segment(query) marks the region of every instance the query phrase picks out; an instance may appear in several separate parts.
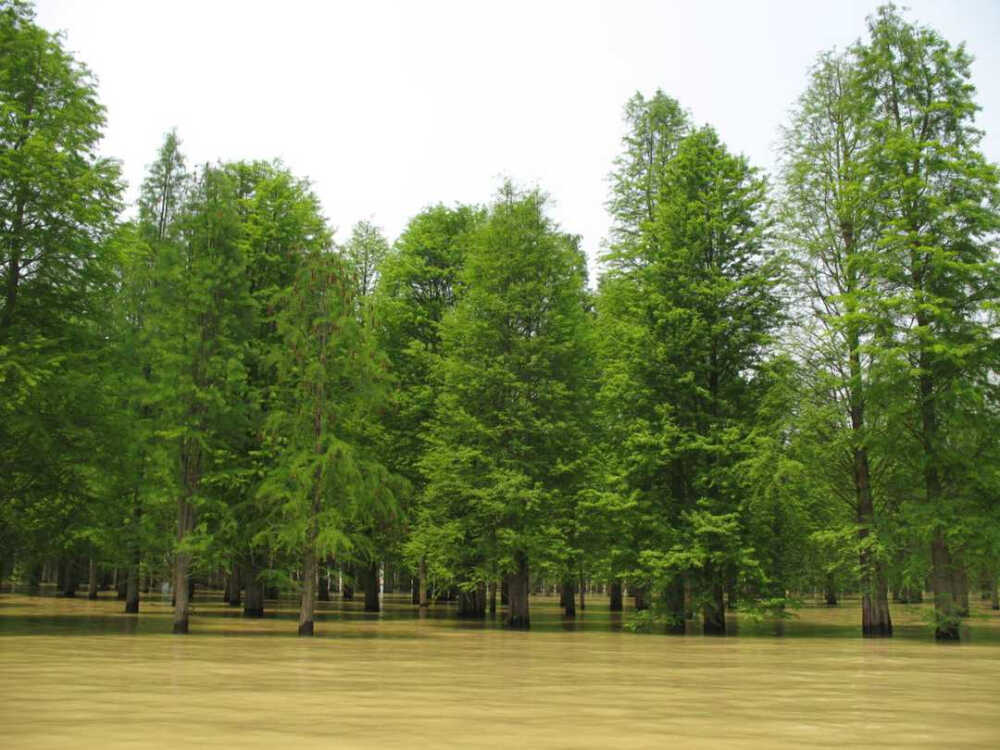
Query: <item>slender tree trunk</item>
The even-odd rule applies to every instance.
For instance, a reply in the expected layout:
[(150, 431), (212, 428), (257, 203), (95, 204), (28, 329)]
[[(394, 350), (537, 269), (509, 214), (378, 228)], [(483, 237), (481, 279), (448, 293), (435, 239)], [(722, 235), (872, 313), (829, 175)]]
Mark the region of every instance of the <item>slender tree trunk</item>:
[(717, 570), (710, 564), (705, 567), (710, 596), (703, 606), (703, 632), (707, 635), (724, 635), (726, 630), (724, 591), (724, 581), (720, 571)]
[(497, 608), (497, 583), (495, 580), (491, 580), (488, 586), (489, 608), (489, 613), (491, 616), (496, 614)]
[(314, 618), (316, 594), (317, 572), (317, 558), (313, 544), (307, 541), (307, 548), (304, 555), (301, 602), (298, 624), (298, 636), (312, 636), (314, 632)]
[(992, 575), (991, 596), (991, 610), (1000, 610), (1000, 586), (998, 586), (998, 576), (994, 574)]
[(77, 563), (74, 558), (68, 557), (65, 562), (64, 575), (63, 596), (70, 598), (75, 597), (78, 584), (78, 578)]
[(241, 568), (241, 576), (245, 585), (246, 592), (243, 616), (259, 618), (264, 616), (264, 589), (263, 585), (259, 580), (259, 571), (256, 565), (252, 562), (246, 566), (245, 574)]
[(243, 584), (241, 567), (238, 562), (233, 562), (231, 571), (230, 580), (228, 604), (231, 606), (241, 606), (241, 592)]
[(826, 577), (824, 589), (825, 603), (828, 606), (838, 606), (838, 601), (836, 583), (832, 574), (828, 574)]
[(609, 604), (611, 612), (623, 612), (623, 586), (620, 579), (614, 579), (611, 583), (609, 589)]
[(884, 563), (870, 548), (867, 543), (874, 520), (874, 509), (870, 485), (870, 471), (866, 448), (860, 447), (854, 451), (854, 480), (856, 494), (861, 582), (862, 606), (862, 630), (865, 637), (890, 637), (893, 631), (889, 607), (887, 578)]
[(36, 563), (29, 566), (27, 577), (27, 587), (29, 595), (36, 596), (40, 593), (43, 576), (43, 563)]
[(128, 570), (126, 585), (126, 600), (124, 612), (128, 614), (138, 614), (140, 598), (139, 593), (139, 580), (140, 570), (139, 551), (135, 548), (133, 560)]
[(318, 600), (322, 602), (327, 602), (331, 601), (330, 588), (330, 582), (329, 569), (327, 565), (319, 566), (319, 581)]
[(529, 604), (529, 588), (530, 584), (528, 564), (523, 553), (515, 553), (515, 560), (516, 570), (507, 576), (509, 603), (509, 612), (505, 623), (507, 627), (526, 629), (530, 627)]
[(932, 582), (937, 622), (934, 636), (938, 640), (959, 640), (959, 619), (952, 588), (951, 556), (944, 538), (943, 529), (937, 528), (931, 540)]
[(378, 575), (379, 569), (377, 562), (372, 562), (367, 566), (364, 584), (365, 602), (363, 611), (370, 612), (380, 612)]
[(685, 579), (678, 575), (671, 580), (665, 591), (665, 601), (668, 619), (667, 628), (667, 633), (678, 635), (685, 634), (686, 619), (685, 604)]
[(88, 600), (98, 600), (98, 580), (96, 560), (92, 556), (88, 562)]
[(580, 609), (581, 611), (585, 610), (586, 604), (585, 600), (586, 586), (586, 581), (581, 571), (579, 582), (579, 589)]
[(575, 583), (572, 578), (565, 578), (561, 585), (561, 605), (564, 609), (564, 616), (571, 617), (575, 617), (576, 613), (575, 598), (576, 594)]
[(426, 561), (423, 555), (420, 559), (418, 570), (418, 603), (420, 607), (428, 607), (427, 584), (427, 580)]
[(509, 606), (509, 583), (508, 576), (504, 576), (501, 580), (500, 601), (501, 606)]
[[(191, 501), (200, 481), (200, 449), (190, 441), (186, 441), (181, 450), (181, 463), (183, 490), (178, 496), (177, 517), (177, 540), (179, 546), (183, 544), (187, 536), (194, 528), (194, 508)], [(190, 574), (191, 554), (179, 548), (175, 556), (174, 577), (174, 611), (172, 631), (176, 634), (184, 634), (189, 632), (190, 598)]]

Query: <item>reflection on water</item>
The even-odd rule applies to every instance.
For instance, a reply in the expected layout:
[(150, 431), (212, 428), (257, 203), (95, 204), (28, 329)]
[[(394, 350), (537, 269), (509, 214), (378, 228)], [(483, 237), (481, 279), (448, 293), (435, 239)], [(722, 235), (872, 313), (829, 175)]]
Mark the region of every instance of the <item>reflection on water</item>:
[(198, 600), (190, 637), (171, 636), (168, 606), (145, 601), (140, 617), (121, 615), (121, 602), (32, 598), (0, 594), (0, 709), (4, 748), (152, 748), (156, 747), (323, 748), (545, 748), (666, 747), (696, 748), (851, 747), (999, 747), (1000, 735), (1000, 616), (980, 608), (960, 646), (935, 645), (922, 623), (920, 607), (894, 609), (900, 637), (879, 642), (858, 638), (856, 608), (807, 608), (780, 624), (786, 637), (775, 637), (776, 622), (732, 622), (742, 635), (728, 638), (642, 636), (621, 632), (622, 618), (594, 599), (575, 621), (562, 618), (554, 600), (532, 605), (532, 632), (508, 632), (489, 622), (456, 621), (451, 608), (438, 605), (423, 617), (401, 599), (388, 599), (385, 613), (368, 616), (358, 603), (324, 605), (315, 640), (295, 637), (295, 602), (283, 602), (265, 619), (245, 620), (234, 607)]

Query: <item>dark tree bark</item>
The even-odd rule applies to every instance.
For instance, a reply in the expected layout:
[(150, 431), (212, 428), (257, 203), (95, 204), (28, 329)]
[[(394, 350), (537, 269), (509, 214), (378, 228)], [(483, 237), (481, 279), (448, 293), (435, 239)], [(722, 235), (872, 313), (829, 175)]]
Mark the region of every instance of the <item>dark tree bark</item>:
[(263, 617), (264, 613), (264, 588), (262, 583), (258, 580), (259, 572), (256, 566), (252, 563), (247, 566), (245, 571), (241, 569), (241, 578), (244, 578), (246, 593), (243, 616), (248, 617)]
[(959, 640), (959, 620), (957, 608), (952, 588), (953, 580), (951, 555), (944, 537), (943, 529), (938, 528), (934, 533), (931, 544), (932, 572), (932, 582), (937, 620), (934, 637), (938, 640)]
[(609, 586), (609, 604), (611, 612), (623, 612), (623, 586), (620, 579), (614, 579)]
[(507, 576), (504, 576), (501, 580), (500, 603), (503, 606), (509, 606), (509, 582)]
[(380, 606), (378, 584), (378, 576), (379, 570), (377, 562), (371, 562), (365, 570), (364, 583), (365, 602), (364, 607), (364, 611), (369, 612), (380, 612)]
[(505, 623), (507, 627), (526, 629), (530, 627), (529, 604), (529, 584), (530, 586), (528, 563), (523, 553), (516, 553), (515, 558), (516, 569), (506, 577), (509, 601), (509, 612)]
[(35, 596), (40, 593), (43, 576), (43, 563), (37, 563), (29, 567), (27, 577), (27, 588), (29, 595)]
[(561, 585), (561, 605), (564, 610), (564, 616), (570, 617), (576, 615), (575, 597), (576, 596), (575, 583), (572, 579), (564, 579)]
[(1000, 610), (1000, 586), (998, 586), (998, 577), (995, 575), (992, 576), (991, 595), (991, 610)]
[(463, 590), (459, 592), (458, 597), (457, 615), (459, 618), (474, 619), (480, 619), (485, 618), (485, 596), (482, 596), (478, 587), (470, 591)]
[(303, 571), (301, 601), (298, 625), (298, 636), (312, 636), (314, 632), (314, 619), (318, 566), (313, 544), (315, 540), (315, 534), (309, 534), (312, 538), (307, 546), (303, 561)]
[(668, 633), (683, 635), (685, 631), (686, 616), (685, 607), (685, 579), (677, 575), (668, 585), (665, 591), (665, 601), (668, 619), (667, 629)]
[(65, 566), (63, 569), (64, 580), (63, 578), (62, 595), (65, 597), (71, 598), (75, 597), (78, 584), (78, 574), (76, 560), (70, 557), (65, 559)]
[(420, 607), (428, 607), (427, 584), (427, 579), (426, 562), (424, 557), (421, 557), (418, 569), (418, 603)]
[(319, 578), (318, 601), (327, 602), (331, 601), (330, 584), (330, 578), (328, 566), (324, 565), (319, 567)]
[(586, 582), (582, 574), (581, 574), (579, 582), (579, 588), (580, 610), (585, 610), (586, 606), (585, 598), (586, 588)]
[(711, 598), (703, 604), (702, 612), (703, 616), (703, 632), (707, 635), (724, 635), (726, 630), (724, 591), (724, 584), (722, 576), (712, 565), (706, 565), (706, 571)]
[(88, 563), (88, 600), (98, 600), (98, 580), (96, 559), (90, 557)]
[(140, 555), (137, 548), (134, 553), (134, 557), (128, 571), (126, 583), (126, 600), (124, 612), (127, 614), (138, 614), (140, 598), (139, 595), (139, 580), (140, 570), (138, 556)]

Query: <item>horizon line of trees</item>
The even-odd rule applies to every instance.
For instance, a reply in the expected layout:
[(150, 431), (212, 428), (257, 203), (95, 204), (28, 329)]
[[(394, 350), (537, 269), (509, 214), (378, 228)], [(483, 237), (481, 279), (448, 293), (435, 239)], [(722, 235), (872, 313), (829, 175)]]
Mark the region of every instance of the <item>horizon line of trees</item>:
[(977, 585), (997, 602), (1000, 561), (1000, 345), (999, 172), (982, 154), (968, 52), (885, 5), (868, 19), (867, 38), (838, 53), (821, 54), (781, 137), (781, 166), (774, 183), (661, 90), (625, 104), (626, 133), (610, 179), (611, 229), (596, 290), (590, 288), (580, 240), (552, 222), (544, 193), (504, 182), (490, 205), (433, 205), (414, 216), (394, 244), (366, 221), (338, 246), (308, 183), (273, 161), (187, 165), (177, 133), (169, 132), (141, 187), (137, 218), (121, 219), (123, 184), (116, 163), (95, 155), (105, 119), (92, 76), (19, 0), (0, 4), (0, 455), (0, 574), (36, 591), (53, 569), (69, 596), (86, 573), (91, 596), (112, 569), (130, 614), (139, 612), (140, 592), (168, 579), (174, 598), (174, 632), (188, 632), (193, 580), (224, 580), (227, 601), (261, 617), (268, 588), (300, 596), (299, 634), (314, 633), (316, 600), (328, 599), (334, 570), (344, 598), (363, 588), (367, 608), (377, 610), (381, 566), (412, 578), (414, 605), (454, 595), (460, 617), (484, 617), (502, 602), (509, 627), (530, 627), (529, 594), (542, 581), (558, 583), (567, 615), (592, 581), (602, 584), (619, 610), (626, 587), (634, 597), (633, 627), (681, 632), (698, 615), (705, 633), (726, 633), (726, 612), (779, 613), (803, 591), (859, 592), (864, 636), (892, 635), (891, 600), (914, 603), (932, 591), (935, 637), (955, 640)]

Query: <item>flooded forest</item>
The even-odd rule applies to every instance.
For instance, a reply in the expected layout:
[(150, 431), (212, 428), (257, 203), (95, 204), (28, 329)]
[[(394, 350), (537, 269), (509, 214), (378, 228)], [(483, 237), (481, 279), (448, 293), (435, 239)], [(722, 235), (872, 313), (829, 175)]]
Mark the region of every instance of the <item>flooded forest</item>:
[(490, 203), (444, 205), (433, 194), (394, 240), (365, 220), (338, 241), (308, 180), (276, 160), (188, 163), (182, 133), (168, 130), (131, 207), (118, 162), (98, 153), (106, 119), (94, 77), (22, 0), (0, 0), (0, 674), (0, 710), (10, 747), (302, 747), (660, 747), (669, 739), (685, 747), (996, 747), (1000, 739), (1000, 441), (1000, 170), (983, 155), (969, 52), (890, 4), (872, 13), (854, 45), (819, 54), (778, 138), (779, 168), (767, 175), (665, 91), (637, 92), (623, 104), (623, 136), (608, 171), (609, 228), (595, 278), (574, 228), (557, 225), (544, 189), (500, 179)]

